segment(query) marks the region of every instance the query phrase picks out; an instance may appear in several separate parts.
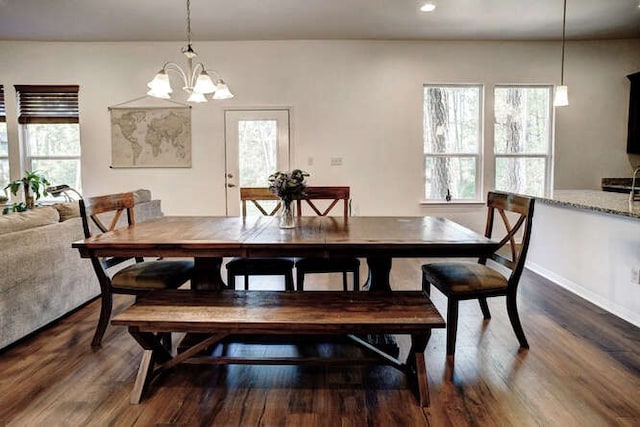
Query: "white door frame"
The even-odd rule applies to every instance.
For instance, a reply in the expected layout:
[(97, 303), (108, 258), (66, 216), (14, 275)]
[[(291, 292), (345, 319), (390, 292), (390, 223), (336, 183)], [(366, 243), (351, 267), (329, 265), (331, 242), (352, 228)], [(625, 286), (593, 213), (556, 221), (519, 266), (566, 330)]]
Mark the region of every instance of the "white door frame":
[(239, 205), (239, 188), (237, 184), (238, 169), (237, 120), (265, 119), (274, 118), (281, 121), (286, 120), (287, 126), (279, 131), (278, 140), (284, 142), (279, 148), (278, 157), (278, 170), (288, 170), (294, 161), (291, 119), (292, 113), (292, 107), (254, 107), (250, 108), (233, 108), (224, 110), (225, 140), (225, 209), (226, 215), (236, 216), (240, 214)]

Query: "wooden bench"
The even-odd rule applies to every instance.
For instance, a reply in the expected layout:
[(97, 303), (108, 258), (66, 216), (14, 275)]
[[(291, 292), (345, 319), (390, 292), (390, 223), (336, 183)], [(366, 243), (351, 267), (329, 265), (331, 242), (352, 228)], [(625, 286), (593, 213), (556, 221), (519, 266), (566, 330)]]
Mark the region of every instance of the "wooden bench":
[[(289, 364), (332, 363), (356, 364), (371, 363), (392, 365), (406, 373), (414, 384), (420, 406), (428, 406), (429, 401), (427, 376), (424, 353), (432, 328), (443, 328), (446, 323), (423, 291), (375, 292), (337, 292), (333, 291), (287, 292), (222, 290), (218, 291), (160, 290), (139, 298), (136, 303), (112, 319), (112, 324), (126, 326), (135, 340), (143, 347), (144, 351), (136, 381), (131, 396), (131, 403), (139, 403), (153, 378), (180, 363), (235, 364)], [(289, 358), (257, 358), (246, 359), (208, 356), (205, 350), (229, 336), (248, 335), (346, 335), (375, 354), (374, 362), (362, 359), (348, 360)], [(369, 334), (410, 334), (412, 344), (405, 364), (354, 335), (364, 336)], [(196, 337), (184, 350), (174, 355), (162, 345), (160, 335), (170, 332), (183, 332)]]

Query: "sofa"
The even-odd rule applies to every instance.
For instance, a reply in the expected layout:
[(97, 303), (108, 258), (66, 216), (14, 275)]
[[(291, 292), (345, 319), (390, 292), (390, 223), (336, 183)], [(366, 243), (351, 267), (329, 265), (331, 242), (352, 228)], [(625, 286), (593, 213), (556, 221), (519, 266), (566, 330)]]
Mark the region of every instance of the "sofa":
[[(0, 215), (0, 350), (59, 318), (101, 294), (99, 284), (89, 260), (81, 258), (77, 250), (70, 247), (73, 241), (84, 239), (78, 201), (37, 207), (30, 211)], [(136, 202), (134, 212), (137, 223), (162, 215), (160, 200), (152, 200), (150, 190), (136, 190), (134, 194)]]

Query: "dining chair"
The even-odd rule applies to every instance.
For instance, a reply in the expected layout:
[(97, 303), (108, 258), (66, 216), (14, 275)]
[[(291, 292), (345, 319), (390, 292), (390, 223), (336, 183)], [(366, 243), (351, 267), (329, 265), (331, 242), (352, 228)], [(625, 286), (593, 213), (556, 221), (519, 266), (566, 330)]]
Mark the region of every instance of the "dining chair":
[[(231, 260), (226, 264), (227, 272), (227, 286), (235, 290), (235, 280), (236, 276), (244, 276), (244, 289), (249, 290), (249, 276), (283, 276), (285, 281), (285, 290), (294, 290), (293, 275), (294, 262), (292, 259), (271, 257), (259, 258), (243, 258), (239, 257)], [(269, 216), (274, 216), (281, 209), (281, 204), (278, 197), (266, 187), (240, 187), (240, 193), (242, 216), (246, 218), (248, 211), (248, 206), (257, 209), (260, 215)]]
[[(491, 319), (487, 297), (505, 296), (508, 316), (521, 348), (529, 348), (518, 313), (517, 304), (517, 289), (524, 266), (530, 240), (535, 198), (509, 193), (493, 191), (488, 193), (485, 237), (492, 238), (494, 226), (504, 225), (504, 236), (499, 242), (499, 248), (488, 256), (479, 258), (478, 262), (439, 262), (422, 265), (422, 286), (428, 295), (432, 284), (448, 298), (447, 313), (447, 329), (446, 352), (447, 356), (453, 356), (455, 351), (458, 316), (458, 306), (460, 300), (478, 299), (484, 319)], [(487, 265), (487, 260), (492, 260), (495, 264)], [(496, 214), (502, 220), (496, 222)]]
[[(93, 255), (90, 259), (101, 288), (101, 307), (99, 320), (91, 345), (95, 348), (100, 346), (111, 315), (113, 294), (126, 294), (140, 296), (157, 289), (174, 289), (179, 287), (191, 278), (194, 264), (192, 260), (163, 260), (145, 261), (141, 258), (123, 257), (110, 257), (100, 258)], [(86, 238), (97, 236), (103, 233), (130, 226), (135, 224), (134, 207), (134, 192), (121, 193), (92, 197), (79, 200), (84, 234)], [(129, 264), (113, 273), (109, 269), (118, 266), (122, 267), (127, 260)], [(122, 218), (126, 214), (126, 221)]]
[[(341, 207), (343, 219), (347, 222), (350, 211), (350, 186), (333, 186), (319, 187), (306, 187), (304, 199), (297, 200), (297, 215), (302, 216), (304, 207), (309, 208), (316, 216), (326, 216)], [(342, 273), (344, 291), (348, 291), (348, 272), (353, 274), (353, 291), (359, 290), (359, 277), (360, 261), (356, 258), (301, 258), (295, 261), (296, 275), (296, 284), (298, 292), (304, 290), (304, 278), (305, 274), (326, 273)], [(321, 205), (321, 201), (325, 202), (325, 205)]]

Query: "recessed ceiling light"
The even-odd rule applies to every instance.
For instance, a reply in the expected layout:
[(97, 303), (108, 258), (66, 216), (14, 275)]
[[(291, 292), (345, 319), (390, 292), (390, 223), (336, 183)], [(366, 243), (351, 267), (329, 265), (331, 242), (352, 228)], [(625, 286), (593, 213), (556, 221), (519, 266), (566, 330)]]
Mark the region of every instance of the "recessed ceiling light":
[(435, 3), (431, 2), (426, 2), (428, 3), (424, 3), (420, 8), (420, 11), (425, 12), (431, 12), (435, 10), (436, 8), (436, 7)]

